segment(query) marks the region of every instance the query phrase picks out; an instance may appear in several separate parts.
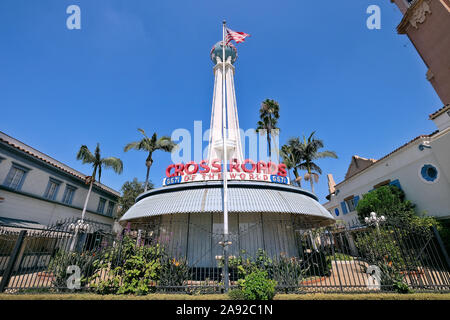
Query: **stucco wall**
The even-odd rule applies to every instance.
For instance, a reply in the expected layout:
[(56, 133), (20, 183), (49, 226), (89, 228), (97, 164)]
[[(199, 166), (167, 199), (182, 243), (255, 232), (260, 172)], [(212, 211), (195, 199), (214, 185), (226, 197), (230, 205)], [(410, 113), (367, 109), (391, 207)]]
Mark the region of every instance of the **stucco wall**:
[[(11, 192), (7, 190), (0, 190), (0, 196), (5, 199), (0, 204), (0, 216), (5, 217), (35, 221), (46, 225), (57, 220), (74, 216), (81, 217), (81, 210), (88, 192), (88, 186), (81, 181), (57, 169), (53, 169), (34, 161), (26, 156), (21, 156), (20, 152), (14, 152), (0, 144), (0, 157), (3, 158), (0, 162), (0, 185), (4, 186), (7, 177), (13, 163), (21, 165), (29, 169), (24, 180), (23, 184), (18, 192)], [(117, 197), (94, 188), (89, 200), (87, 208), (91, 213), (87, 212), (87, 217), (93, 218), (105, 223), (112, 224), (113, 220), (107, 216), (107, 210), (109, 201), (115, 203), (113, 213), (113, 217), (117, 209)], [(50, 177), (61, 181), (56, 197), (54, 202), (34, 198), (43, 198), (49, 182)], [(77, 188), (75, 192), (70, 206), (63, 205), (62, 201), (67, 184)], [(103, 215), (92, 214), (92, 212), (96, 212), (100, 197), (107, 199)], [(29, 196), (20, 193), (30, 194)]]
[[(416, 210), (418, 213), (425, 212), (430, 215), (440, 218), (450, 218), (450, 182), (449, 178), (450, 172), (450, 132), (448, 131), (430, 141), (431, 148), (426, 148), (420, 151), (418, 146), (425, 141), (431, 139), (426, 138), (418, 140), (387, 158), (378, 162), (359, 174), (337, 185), (336, 189), (340, 191), (335, 195), (331, 196), (330, 201), (324, 204), (325, 208), (331, 212), (333, 216), (346, 222), (352, 222), (356, 217), (356, 211), (343, 214), (341, 206), (341, 202), (349, 196), (354, 195), (360, 197), (374, 188), (375, 185), (388, 179), (393, 181), (398, 179), (402, 188), (405, 193), (407, 198), (416, 204)], [(426, 183), (420, 176), (420, 170), (424, 164), (431, 164), (437, 168), (439, 172), (439, 177), (437, 181), (433, 183)], [(337, 217), (333, 209), (337, 207), (340, 213)]]
[[(81, 209), (73, 208), (59, 204), (33, 198), (4, 190), (0, 190), (0, 196), (6, 199), (0, 203), (0, 217), (4, 217), (11, 218), (34, 221), (43, 225), (51, 225), (62, 220), (72, 218), (81, 218)], [(85, 217), (88, 219), (111, 225), (113, 225), (113, 219), (100, 215), (87, 212)]]

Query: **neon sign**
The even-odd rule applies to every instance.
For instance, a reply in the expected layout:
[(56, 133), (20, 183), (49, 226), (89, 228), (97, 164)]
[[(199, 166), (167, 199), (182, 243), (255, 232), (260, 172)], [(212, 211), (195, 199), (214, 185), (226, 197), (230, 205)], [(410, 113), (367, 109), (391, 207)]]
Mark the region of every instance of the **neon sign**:
[[(259, 161), (255, 163), (252, 159), (247, 159), (242, 162), (233, 158), (228, 166), (227, 174), (228, 180), (257, 181), (262, 181), (275, 183), (288, 184), (290, 179), (287, 176), (287, 169), (285, 164), (277, 164), (270, 162)], [(192, 161), (185, 164), (181, 163), (169, 165), (166, 169), (166, 177), (163, 182), (163, 185), (168, 185), (191, 182), (222, 180), (222, 169), (221, 160), (215, 159), (210, 162), (203, 160), (198, 163)]]

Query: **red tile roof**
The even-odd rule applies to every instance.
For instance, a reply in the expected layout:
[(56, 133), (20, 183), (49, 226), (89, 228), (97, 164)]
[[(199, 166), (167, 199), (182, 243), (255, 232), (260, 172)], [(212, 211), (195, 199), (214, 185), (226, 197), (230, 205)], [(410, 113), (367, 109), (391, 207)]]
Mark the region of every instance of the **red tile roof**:
[(429, 119), (432, 120), (434, 119), (445, 112), (449, 110), (450, 110), (450, 104), (446, 104), (448, 105), (445, 105), (441, 108), (433, 113), (429, 115)]
[(420, 135), (399, 147), (381, 158), (377, 160), (364, 169), (360, 171), (359, 171), (352, 175), (348, 177), (347, 177), (342, 181), (335, 186), (337, 186), (341, 185), (343, 183), (357, 174), (358, 174), (368, 169), (376, 163), (377, 163), (382, 160), (389, 157), (390, 156), (400, 150), (411, 144), (417, 140), (423, 138), (428, 138), (439, 132), (439, 130), (437, 130), (432, 133), (428, 135)]

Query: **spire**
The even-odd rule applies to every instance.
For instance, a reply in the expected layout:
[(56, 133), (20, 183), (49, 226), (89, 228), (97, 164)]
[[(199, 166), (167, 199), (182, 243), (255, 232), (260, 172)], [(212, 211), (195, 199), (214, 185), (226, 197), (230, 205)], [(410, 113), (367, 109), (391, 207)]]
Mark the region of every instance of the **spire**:
[(215, 159), (223, 159), (223, 153), (222, 126), (224, 120), (227, 130), (227, 156), (228, 160), (233, 159), (237, 159), (243, 162), (243, 154), (240, 136), (240, 132), (236, 101), (234, 82), (234, 75), (235, 69), (233, 65), (237, 57), (237, 49), (233, 46), (227, 45), (225, 48), (225, 55), (226, 59), (225, 66), (225, 80), (226, 114), (226, 118), (223, 120), (222, 106), (223, 90), (222, 86), (223, 76), (222, 47), (222, 41), (215, 44), (211, 51), (211, 58), (215, 64), (213, 70), (215, 79), (214, 82), (214, 89), (212, 107), (211, 124), (209, 142), (208, 161)]

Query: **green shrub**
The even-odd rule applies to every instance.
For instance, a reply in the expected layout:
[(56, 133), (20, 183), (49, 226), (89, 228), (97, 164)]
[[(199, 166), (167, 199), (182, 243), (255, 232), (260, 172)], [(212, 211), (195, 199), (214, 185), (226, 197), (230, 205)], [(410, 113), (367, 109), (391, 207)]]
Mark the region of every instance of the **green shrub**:
[(405, 293), (403, 294), (409, 293), (413, 293), (413, 291), (404, 280), (402, 276), (400, 274), (395, 280), (393, 286), (394, 290), (395, 290), (399, 293)]
[(279, 287), (283, 288), (285, 293), (297, 290), (300, 283), (306, 276), (303, 263), (297, 258), (293, 257), (286, 257), (282, 255), (277, 259), (274, 259), (273, 262), (272, 274), (270, 278), (276, 281)]
[(182, 286), (186, 280), (188, 280), (190, 273), (190, 269), (185, 258), (175, 259), (176, 258), (170, 259), (165, 256), (162, 260), (159, 284), (163, 286)]
[[(270, 278), (273, 274), (274, 262), (267, 254), (263, 249), (259, 249), (256, 253), (254, 258), (246, 256), (246, 251), (244, 250), (241, 251), (241, 255), (237, 257), (229, 259), (229, 268), (237, 271), (238, 277), (240, 279), (255, 271), (259, 270), (263, 270), (267, 272)], [(223, 267), (223, 261), (219, 261), (219, 267)]]
[(415, 216), (414, 206), (410, 201), (406, 200), (405, 194), (402, 190), (395, 186), (386, 185), (378, 188), (366, 194), (364, 194), (361, 200), (359, 200), (356, 208), (360, 221), (364, 224), (364, 218), (369, 216), (371, 212), (376, 212), (378, 216), (384, 215), (390, 223), (400, 223), (404, 224), (411, 220), (411, 218)]
[(356, 234), (355, 235), (355, 245), (360, 255), (365, 261), (371, 265), (377, 265), (384, 263), (392, 264), (401, 270), (405, 264), (401, 253), (401, 249), (392, 230), (386, 229), (380, 229), (379, 231), (375, 229), (367, 229), (366, 231)]
[(154, 244), (142, 246), (137, 245), (134, 239), (127, 237), (123, 239), (122, 245), (115, 248), (101, 259), (96, 262), (102, 269), (109, 271), (106, 279), (95, 282), (93, 278), (91, 286), (98, 294), (130, 294), (145, 295), (156, 290), (156, 285), (169, 286), (181, 286), (188, 279), (190, 274), (188, 265), (186, 259), (178, 259), (170, 258), (164, 247), (159, 244)]
[(337, 252), (336, 251), (334, 255), (329, 255), (328, 254), (327, 259), (331, 261), (337, 260), (335, 261), (352, 261), (355, 259), (351, 256), (343, 253)]
[(239, 289), (234, 289), (229, 291), (228, 295), (231, 300), (246, 300), (246, 297), (243, 291)]
[[(254, 258), (250, 257), (245, 257), (246, 251), (241, 252), (242, 255), (234, 258), (230, 258), (229, 263), (229, 267), (237, 272), (238, 279), (243, 279), (248, 275), (259, 270), (265, 271), (269, 279), (275, 280), (281, 288), (282, 287), (287, 292), (297, 289), (300, 282), (305, 278), (304, 265), (302, 261), (295, 257), (288, 257), (281, 253), (279, 257), (270, 258), (264, 250), (260, 249), (259, 248)], [(224, 265), (222, 261), (219, 265), (220, 266)]]
[(256, 270), (251, 273), (247, 275), (244, 279), (240, 279), (238, 282), (239, 287), (242, 292), (242, 297), (246, 300), (272, 300), (275, 295), (275, 291), (276, 281), (269, 279), (266, 271)]

